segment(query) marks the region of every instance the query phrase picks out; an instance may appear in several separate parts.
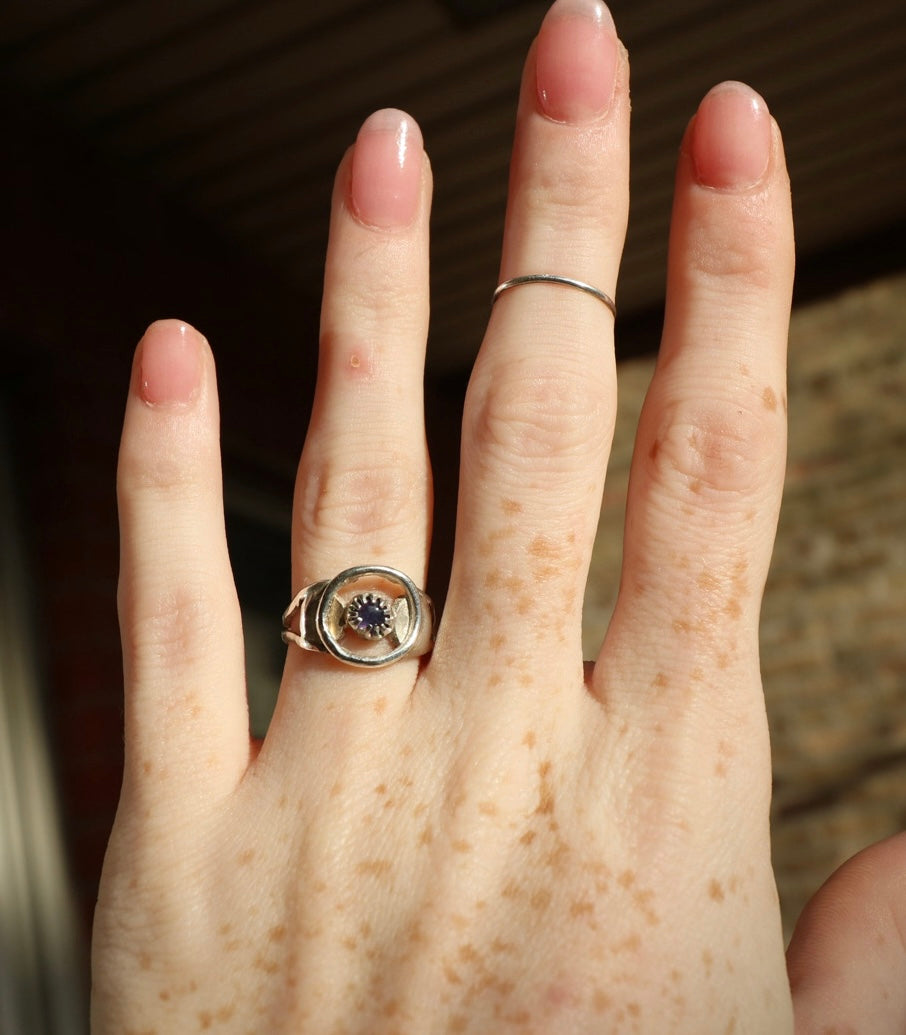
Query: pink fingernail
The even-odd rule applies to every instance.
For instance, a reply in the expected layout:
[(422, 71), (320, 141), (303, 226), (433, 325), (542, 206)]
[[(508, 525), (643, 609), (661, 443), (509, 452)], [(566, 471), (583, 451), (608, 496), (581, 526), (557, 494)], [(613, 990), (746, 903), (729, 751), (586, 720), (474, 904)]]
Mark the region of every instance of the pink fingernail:
[(536, 82), (540, 108), (550, 118), (559, 122), (580, 124), (599, 118), (607, 112), (613, 99), (618, 61), (617, 37), (613, 19), (607, 6), (599, 0), (557, 0), (547, 13), (539, 33), (536, 52)]
[(730, 191), (741, 191), (757, 185), (767, 170), (771, 148), (771, 118), (766, 102), (753, 90), (744, 84), (730, 81), (714, 87), (701, 101), (692, 129), (691, 152), (697, 178), (703, 186)]
[(395, 109), (384, 109), (373, 114), (364, 122), (359, 132), (353, 153), (350, 190), (351, 207), (361, 221), (370, 226), (388, 229), (408, 226), (415, 217), (418, 206), (422, 169), (423, 140), (419, 127), (413, 119), (403, 112)]
[(185, 405), (195, 399), (201, 380), (202, 358), (202, 336), (188, 325), (176, 320), (162, 320), (151, 325), (142, 339), (139, 366), (139, 390), (143, 401), (156, 406)]

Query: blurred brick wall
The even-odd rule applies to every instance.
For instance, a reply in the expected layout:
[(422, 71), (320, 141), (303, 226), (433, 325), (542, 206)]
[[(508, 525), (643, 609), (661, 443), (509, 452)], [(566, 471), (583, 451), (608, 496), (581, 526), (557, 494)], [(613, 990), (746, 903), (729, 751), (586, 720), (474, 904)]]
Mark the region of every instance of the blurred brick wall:
[[(775, 772), (774, 851), (787, 935), (807, 898), (841, 862), (869, 843), (906, 827), (906, 275), (897, 275), (795, 311), (791, 327), (789, 389), (790, 442), (787, 482), (777, 544), (763, 610), (762, 666), (772, 732)], [(637, 416), (653, 369), (653, 360), (624, 363), (620, 370), (620, 412), (586, 605), (585, 652), (593, 658), (612, 609), (618, 576), (628, 468)]]

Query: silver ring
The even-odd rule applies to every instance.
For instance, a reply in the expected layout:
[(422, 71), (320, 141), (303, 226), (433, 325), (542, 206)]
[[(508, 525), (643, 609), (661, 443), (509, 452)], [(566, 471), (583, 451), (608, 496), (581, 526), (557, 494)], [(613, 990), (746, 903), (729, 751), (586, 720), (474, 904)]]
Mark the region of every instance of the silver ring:
[[(282, 640), (305, 649), (329, 654), (337, 660), (353, 666), (383, 667), (409, 656), (417, 657), (432, 650), (436, 628), (434, 608), (430, 597), (421, 590), (402, 571), (386, 566), (352, 566), (332, 578), (309, 585), (296, 595), (282, 616)], [(402, 591), (397, 596), (386, 590), (388, 585)]]
[(616, 319), (616, 308), (615, 303), (609, 295), (590, 284), (574, 278), (552, 274), (532, 274), (512, 278), (498, 285), (492, 297), (492, 305), (496, 302), (499, 296), (508, 289), (529, 283), (549, 283), (560, 284), (576, 288), (593, 296), (602, 302), (611, 312)]

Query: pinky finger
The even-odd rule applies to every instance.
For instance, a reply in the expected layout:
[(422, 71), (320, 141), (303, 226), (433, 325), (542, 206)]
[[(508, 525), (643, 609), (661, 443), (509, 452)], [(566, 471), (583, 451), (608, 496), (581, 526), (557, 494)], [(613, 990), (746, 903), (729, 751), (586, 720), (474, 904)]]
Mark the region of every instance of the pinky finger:
[(119, 456), (118, 488), (121, 540), (119, 608), (124, 660), (126, 773), (123, 792), (180, 800), (188, 794), (223, 794), (233, 788), (248, 762), (249, 746), (241, 622), (225, 539), (219, 445), (219, 422), (213, 357), (203, 336), (178, 321), (162, 321), (149, 327), (136, 352)]

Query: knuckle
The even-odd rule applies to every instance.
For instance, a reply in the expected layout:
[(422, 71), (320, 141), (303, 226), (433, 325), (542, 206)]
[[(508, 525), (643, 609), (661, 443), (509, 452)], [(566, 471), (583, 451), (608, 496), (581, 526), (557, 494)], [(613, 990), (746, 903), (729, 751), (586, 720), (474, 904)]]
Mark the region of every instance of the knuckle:
[(138, 672), (163, 672), (171, 676), (192, 668), (199, 660), (208, 656), (221, 631), (217, 622), (218, 610), (210, 593), (203, 585), (185, 585), (163, 589), (155, 595), (147, 594), (141, 607), (121, 607), (121, 621), (126, 651), (133, 660)]
[(124, 446), (120, 454), (118, 468), (118, 488), (121, 499), (132, 497), (145, 497), (151, 500), (161, 499), (165, 502), (183, 501), (192, 502), (205, 494), (209, 488), (202, 475), (212, 461), (205, 453), (204, 447), (195, 442), (193, 446), (195, 450), (192, 454), (181, 448), (170, 449), (162, 448), (151, 453), (146, 449), (134, 451)]
[(586, 461), (590, 451), (597, 450), (612, 433), (614, 414), (605, 389), (598, 379), (578, 376), (569, 372), (562, 366), (543, 369), (532, 368), (519, 375), (511, 373), (491, 378), (478, 391), (478, 399), (470, 408), (472, 438), (480, 444), (482, 453), (497, 462), (503, 460), (518, 467), (570, 467)]
[(587, 233), (590, 226), (607, 230), (616, 230), (620, 221), (625, 221), (624, 204), (618, 204), (609, 178), (596, 175), (593, 163), (589, 163), (585, 155), (565, 155), (558, 153), (555, 161), (543, 162), (533, 170), (533, 174), (526, 185), (522, 197), (528, 216), (536, 225), (549, 227), (559, 237)]
[(766, 291), (775, 286), (778, 275), (778, 244), (775, 234), (760, 214), (744, 211), (733, 220), (706, 221), (691, 230), (686, 253), (690, 275), (706, 283), (713, 280), (719, 282), (715, 287), (725, 293), (736, 282), (746, 293)]
[(756, 404), (724, 404), (699, 402), (692, 404), (674, 404), (666, 409), (647, 450), (647, 459), (654, 479), (687, 497), (745, 497), (757, 491), (765, 482), (766, 466), (772, 462), (776, 451), (782, 444), (782, 432), (776, 416), (763, 408), (761, 414)]
[(428, 490), (426, 468), (401, 453), (388, 452), (380, 454), (359, 457), (356, 463), (339, 465), (328, 462), (319, 463), (313, 468), (305, 463), (299, 475), (304, 487), (299, 517), (303, 536), (379, 536), (409, 525), (415, 507), (420, 514)]

